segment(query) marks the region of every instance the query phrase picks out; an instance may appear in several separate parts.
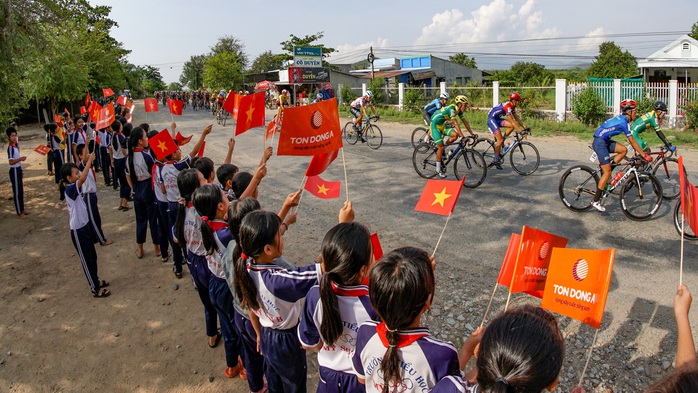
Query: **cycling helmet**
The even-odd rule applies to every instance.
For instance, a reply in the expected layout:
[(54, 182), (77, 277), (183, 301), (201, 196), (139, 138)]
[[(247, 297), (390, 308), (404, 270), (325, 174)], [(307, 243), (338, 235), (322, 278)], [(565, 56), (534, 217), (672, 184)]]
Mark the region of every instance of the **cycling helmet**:
[(631, 99), (627, 100), (623, 100), (620, 104), (620, 108), (622, 113), (625, 113), (634, 109), (638, 106), (637, 105), (635, 101)]
[(521, 101), (521, 96), (516, 92), (514, 92), (509, 95), (509, 100), (512, 100)]
[(288, 93), (286, 89), (284, 89), (280, 92), (283, 94), (287, 94)]
[(462, 104), (466, 105), (468, 104), (468, 100), (466, 96), (462, 95), (458, 95), (457, 97), (456, 95), (455, 102), (457, 104)]
[(316, 98), (320, 100), (323, 99), (323, 95), (319, 93), (320, 94), (317, 94)]
[(662, 101), (656, 101), (653, 106), (655, 110), (664, 111), (662, 112), (667, 112), (667, 108), (666, 104)]
[(450, 97), (448, 93), (446, 92), (444, 92), (440, 94), (439, 98), (442, 99), (448, 100)]
[(373, 98), (373, 94), (370, 90), (366, 90), (366, 91), (364, 95), (364, 96), (370, 98), (368, 99)]

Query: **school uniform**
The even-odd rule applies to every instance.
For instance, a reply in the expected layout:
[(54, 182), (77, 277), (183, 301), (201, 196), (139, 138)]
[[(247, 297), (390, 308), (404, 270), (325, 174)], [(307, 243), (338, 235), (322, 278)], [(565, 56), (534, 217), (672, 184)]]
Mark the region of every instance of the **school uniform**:
[(447, 376), (438, 382), (430, 392), (431, 393), (480, 393), (479, 386), (476, 382), (464, 381), (461, 377), (457, 376)]
[[(96, 181), (96, 175), (93, 169), (90, 166), (88, 175), (82, 186), (82, 195), (84, 198), (89, 218), (89, 222), (93, 235), (93, 242), (98, 242), (102, 245), (106, 243), (106, 238), (102, 230), (101, 223), (101, 216), (99, 212)], [(86, 169), (82, 161), (78, 167), (81, 172)]]
[(260, 345), (264, 358), (265, 374), (270, 392), (306, 392), (307, 378), (307, 364), (305, 352), (302, 348), (296, 330), (302, 312), (301, 303), (312, 287), (318, 284), (322, 272), (318, 263), (292, 269), (284, 269), (274, 264), (255, 264), (251, 258), (247, 262), (247, 270), (258, 290), (260, 302), (260, 309), (254, 311), (260, 321), (262, 328), (261, 341)]
[(65, 147), (65, 162), (70, 163), (75, 163), (75, 159), (73, 155), (73, 147), (74, 133), (72, 129), (65, 129), (64, 135)]
[[(317, 391), (327, 393), (340, 391), (345, 392), (365, 392), (365, 387), (357, 381), (357, 376), (352, 367), (352, 357), (355, 351), (356, 338), (359, 326), (368, 320), (377, 320), (378, 316), (371, 304), (368, 295), (368, 287), (363, 285), (353, 286), (337, 286), (333, 285), (333, 289), (337, 296), (339, 312), (343, 327), (342, 333), (337, 341), (332, 345), (324, 344), (318, 354), (319, 373), (320, 377)], [(313, 347), (322, 342), (320, 331), (323, 315), (323, 310), (319, 286), (315, 286), (309, 291), (304, 304), (303, 315), (297, 330), (300, 343), (307, 347)]]
[(68, 185), (65, 191), (65, 198), (69, 213), (69, 224), (71, 232), (71, 239), (81, 261), (83, 269), (93, 294), (98, 294), (100, 287), (100, 281), (98, 277), (97, 258), (97, 254), (94, 246), (92, 229), (90, 228), (88, 211), (85, 202), (81, 189), (77, 187), (77, 183), (73, 183)]
[[(139, 245), (145, 243), (149, 226), (152, 243), (160, 245), (161, 241), (157, 224), (155, 213), (155, 197), (152, 182), (152, 169), (154, 165), (154, 160), (152, 156), (142, 148), (133, 148), (133, 158), (132, 156), (134, 173), (136, 180), (133, 184), (134, 202), (134, 208), (136, 219), (136, 241)], [(126, 175), (130, 177), (130, 170), (127, 165), (126, 171)]]
[[(431, 337), (428, 328), (398, 330), (399, 338), (397, 348), (399, 358), (404, 365), (401, 369), (402, 379), (400, 386), (396, 387), (398, 391), (427, 391), (431, 389), (443, 378), (450, 375), (460, 376), (457, 350), (451, 343), (442, 341)], [(365, 380), (366, 393), (380, 393), (385, 383), (380, 368), (381, 361), (385, 355), (389, 345), (386, 337), (387, 329), (384, 322), (368, 321), (361, 325), (358, 332), (355, 351), (352, 361), (354, 372), (361, 378)]]
[(212, 337), (217, 335), (217, 312), (212, 302), (209, 290), (210, 275), (211, 275), (206, 258), (206, 251), (203, 245), (201, 231), (202, 222), (191, 201), (185, 205), (184, 234), (187, 253), (187, 262), (189, 270), (197, 292), (204, 307), (205, 316), (206, 332), (207, 336)]
[[(74, 148), (77, 149), (78, 146), (83, 145), (85, 149), (89, 147), (85, 146), (87, 138), (86, 137), (86, 132), (82, 129), (77, 129), (73, 131), (72, 136), (72, 143)], [(80, 160), (80, 156), (78, 156), (76, 160), (76, 164), (79, 164)], [(72, 148), (71, 150), (71, 155), (72, 153)], [(76, 153), (77, 155), (77, 151), (76, 149)]]
[(119, 188), (120, 198), (129, 199), (131, 194), (131, 189), (126, 179), (126, 163), (127, 159), (122, 149), (126, 149), (126, 137), (120, 132), (114, 134), (111, 145), (113, 150), (114, 166), (114, 182), (113, 180), (114, 189)]
[[(14, 205), (17, 215), (21, 215), (24, 210), (23, 172), (21, 165), (21, 161), (18, 161), (14, 164), (10, 164), (9, 175), (12, 186)], [(9, 143), (7, 148), (8, 160), (19, 160), (20, 154), (18, 144)]]
[[(159, 171), (162, 169), (163, 163), (155, 160), (152, 177), (153, 181), (153, 187), (155, 198), (155, 214), (158, 221), (159, 236), (161, 248), (160, 249), (162, 257), (165, 258), (169, 256), (169, 243), (168, 238), (173, 235), (168, 235), (168, 228), (172, 228), (168, 223), (168, 216), (167, 209), (168, 207), (166, 194), (163, 190), (162, 182), (159, 175)], [(179, 271), (181, 273), (181, 265)]]
[(61, 140), (59, 136), (55, 134), (50, 135), (49, 144), (51, 150), (48, 155), (50, 163), (49, 170), (52, 170), (54, 173), (54, 179), (56, 184), (60, 183), (60, 170), (64, 162), (63, 157), (63, 153), (61, 150)]
[(184, 258), (182, 250), (178, 244), (174, 241), (173, 228), (177, 221), (177, 216), (180, 194), (177, 184), (177, 177), (182, 170), (189, 168), (191, 160), (191, 158), (188, 154), (185, 158), (179, 161), (168, 161), (164, 163), (159, 172), (159, 179), (165, 190), (165, 194), (167, 206), (165, 218), (167, 231), (165, 232), (172, 248), (174, 272), (182, 272), (182, 265)]
[(111, 165), (109, 153), (109, 148), (111, 144), (111, 133), (104, 130), (96, 131), (99, 138), (98, 155), (100, 158), (100, 162), (104, 180), (105, 185), (111, 185)]

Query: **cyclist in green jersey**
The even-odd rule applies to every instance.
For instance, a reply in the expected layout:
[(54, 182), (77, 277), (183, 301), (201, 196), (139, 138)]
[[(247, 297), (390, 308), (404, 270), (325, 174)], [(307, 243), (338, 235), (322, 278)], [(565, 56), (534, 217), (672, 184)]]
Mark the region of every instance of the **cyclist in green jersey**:
[(650, 151), (645, 140), (638, 136), (650, 127), (656, 132), (658, 136), (667, 147), (671, 147), (671, 144), (667, 140), (660, 128), (660, 125), (667, 111), (667, 107), (665, 103), (661, 101), (656, 101), (654, 104), (654, 111), (648, 113), (635, 120), (631, 127), (632, 135), (644, 152), (649, 153)]
[[(445, 144), (455, 142), (457, 136), (463, 137), (464, 136), (457, 121), (459, 117), (466, 128), (471, 135), (477, 137), (473, 132), (466, 118), (464, 113), (468, 106), (468, 101), (465, 95), (459, 95), (454, 99), (454, 104), (448, 105), (435, 112), (431, 118), (430, 129), (432, 138), (438, 149), (436, 156), (436, 172), (440, 177), (445, 178), (446, 176), (442, 169), (442, 158)], [(454, 128), (446, 128), (445, 122), (453, 122)]]

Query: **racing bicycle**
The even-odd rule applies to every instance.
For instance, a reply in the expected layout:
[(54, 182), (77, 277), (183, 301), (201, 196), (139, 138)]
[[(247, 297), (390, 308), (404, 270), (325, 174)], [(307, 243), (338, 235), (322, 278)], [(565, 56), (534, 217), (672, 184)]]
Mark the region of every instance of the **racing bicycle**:
[[(515, 131), (514, 140), (511, 144), (503, 144), (501, 152), (502, 157), (500, 163), (509, 154), (511, 166), (518, 174), (526, 176), (535, 172), (539, 166), (540, 162), (540, 155), (537, 148), (532, 143), (525, 140), (531, 132), (530, 128), (524, 128), (521, 132)], [(494, 166), (495, 148), (496, 143), (493, 139), (485, 138), (479, 138), (473, 147), (476, 150), (481, 151), (487, 163), (488, 167)]]
[(229, 115), (227, 111), (223, 109), (219, 109), (216, 114), (216, 119), (218, 124), (224, 126), (226, 125), (227, 119)]
[(680, 193), (679, 168), (678, 159), (673, 157), (677, 147), (670, 144), (661, 147), (660, 151), (648, 153), (654, 157), (653, 162), (647, 164), (645, 171), (650, 172), (655, 175), (662, 185), (663, 193), (663, 197), (667, 199), (672, 199), (677, 197)]
[[(681, 199), (679, 198), (676, 203), (673, 214), (673, 220), (675, 228), (678, 234), (681, 234), (681, 229), (682, 221), (681, 223), (682, 218), (681, 217), (682, 213), (681, 208)], [(684, 217), (684, 228), (683, 233), (684, 239), (689, 240), (698, 240), (698, 235), (695, 234)]]
[[(380, 128), (372, 123), (373, 119), (369, 116), (367, 116), (363, 127), (360, 131), (356, 126), (352, 120), (346, 123), (343, 129), (343, 134), (345, 139), (349, 144), (354, 145), (360, 140), (364, 143), (364, 142), (372, 149), (376, 150), (381, 147), (383, 140), (383, 136)], [(374, 121), (380, 120), (380, 116), (376, 116)]]
[[(442, 169), (445, 173), (450, 162), (454, 160), (454, 174), (459, 181), (465, 175), (464, 186), (468, 188), (475, 188), (482, 184), (486, 178), (487, 170), (483, 156), (471, 147), (476, 141), (475, 136), (467, 136), (461, 138), (458, 142), (446, 145), (444, 151), (442, 159)], [(436, 154), (438, 150), (438, 146), (432, 141), (427, 141), (419, 144), (414, 150), (412, 159), (414, 168), (419, 175), (424, 178), (433, 178), (436, 174)]]

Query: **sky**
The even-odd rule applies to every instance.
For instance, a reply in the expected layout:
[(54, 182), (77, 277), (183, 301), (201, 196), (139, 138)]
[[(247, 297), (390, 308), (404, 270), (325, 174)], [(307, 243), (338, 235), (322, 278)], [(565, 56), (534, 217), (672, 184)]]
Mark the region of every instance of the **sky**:
[[(250, 61), (265, 51), (282, 52), (280, 43), (289, 39), (291, 34), (301, 37), (323, 32), (325, 36), (318, 42), (338, 50), (328, 60), (332, 63), (348, 63), (365, 59), (371, 46), (377, 59), (428, 54), (443, 58), (462, 52), (474, 57), (480, 69), (508, 69), (515, 61), (532, 61), (553, 69), (589, 65), (598, 51), (599, 43), (611, 40), (640, 59), (648, 56), (691, 30), (693, 23), (698, 22), (698, 0), (675, 0), (665, 3), (654, 0), (619, 1), (597, 0), (574, 1), (564, 0), (489, 0), (443, 1), (383, 0), (348, 3), (331, 0), (282, 1), (260, 0), (253, 1), (191, 0), (89, 0), (91, 4), (112, 6), (110, 17), (118, 23), (111, 33), (129, 51), (128, 61), (136, 65), (151, 65), (159, 68), (166, 83), (178, 81), (183, 65), (192, 55), (207, 54), (220, 36), (229, 35), (242, 41)], [(670, 4), (670, 7), (659, 8), (657, 4)]]

